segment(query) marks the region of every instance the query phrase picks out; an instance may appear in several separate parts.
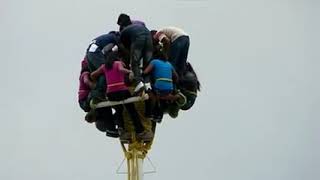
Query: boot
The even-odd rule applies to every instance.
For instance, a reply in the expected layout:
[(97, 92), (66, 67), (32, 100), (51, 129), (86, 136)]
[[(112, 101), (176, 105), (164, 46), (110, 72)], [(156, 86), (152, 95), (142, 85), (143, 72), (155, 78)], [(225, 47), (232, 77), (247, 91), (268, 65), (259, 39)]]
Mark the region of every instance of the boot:
[(134, 90), (134, 95), (138, 95), (139, 94), (146, 89), (145, 88), (145, 87), (143, 82), (141, 80), (136, 86)]
[(96, 121), (96, 113), (94, 109), (91, 109), (85, 116), (85, 120), (89, 123), (97, 122)]

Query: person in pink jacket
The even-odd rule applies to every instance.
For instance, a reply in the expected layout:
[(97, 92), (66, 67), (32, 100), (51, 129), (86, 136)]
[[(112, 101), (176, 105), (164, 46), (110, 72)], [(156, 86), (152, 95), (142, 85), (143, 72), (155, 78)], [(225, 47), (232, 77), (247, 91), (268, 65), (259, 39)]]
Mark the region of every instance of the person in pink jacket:
[[(131, 97), (131, 93), (130, 93), (126, 84), (125, 83), (125, 75), (133, 72), (125, 68), (123, 63), (118, 57), (116, 52), (109, 52), (106, 58), (106, 64), (102, 65), (95, 71), (91, 73), (91, 78), (96, 79), (100, 74), (104, 74), (107, 82), (106, 86), (107, 88), (106, 92), (107, 96), (110, 101), (119, 101), (124, 100)], [(135, 107), (133, 103), (123, 104), (127, 110), (132, 121), (138, 138), (147, 141), (151, 141), (153, 137), (153, 133), (150, 131), (146, 131), (143, 125)], [(123, 114), (122, 116), (123, 110), (123, 106), (122, 104), (114, 106), (116, 112), (115, 116), (118, 121), (119, 130), (120, 134), (120, 139), (125, 141), (130, 140), (131, 136), (125, 129), (124, 125)]]

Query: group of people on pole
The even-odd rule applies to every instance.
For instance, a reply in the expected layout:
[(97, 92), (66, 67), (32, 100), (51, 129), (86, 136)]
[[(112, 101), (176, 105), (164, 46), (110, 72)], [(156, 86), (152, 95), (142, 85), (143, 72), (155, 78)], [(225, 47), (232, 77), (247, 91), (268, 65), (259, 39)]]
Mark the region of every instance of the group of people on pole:
[[(144, 102), (144, 117), (151, 120), (153, 125), (161, 122), (164, 113), (168, 113), (173, 118), (177, 117), (179, 110), (187, 110), (191, 108), (197, 98), (197, 93), (200, 89), (200, 84), (196, 75), (191, 65), (187, 60), (190, 42), (188, 34), (181, 29), (174, 27), (167, 27), (157, 30), (149, 30), (144, 22), (135, 20), (131, 20), (127, 14), (120, 14), (117, 21), (119, 27), (119, 31), (112, 31), (97, 37), (89, 44), (84, 58), (81, 63), (80, 82), (78, 96), (79, 105), (86, 113), (85, 120), (90, 123), (95, 122), (97, 128), (101, 131), (106, 132), (107, 136), (114, 137), (119, 137), (123, 141), (128, 141), (131, 137), (124, 125), (123, 110), (126, 109), (132, 122), (136, 134), (135, 137), (144, 141), (149, 141), (153, 139), (154, 132), (150, 131), (145, 128), (137, 111), (134, 103), (129, 103), (117, 105), (111, 107), (95, 108), (98, 103), (105, 101), (120, 101), (147, 93), (150, 98)], [(113, 114), (112, 107), (115, 111)]]

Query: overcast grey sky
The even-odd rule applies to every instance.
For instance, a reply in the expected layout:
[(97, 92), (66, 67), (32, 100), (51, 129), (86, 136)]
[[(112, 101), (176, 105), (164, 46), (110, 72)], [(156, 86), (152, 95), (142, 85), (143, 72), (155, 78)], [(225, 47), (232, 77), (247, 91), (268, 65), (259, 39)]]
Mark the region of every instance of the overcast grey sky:
[(118, 140), (107, 138), (92, 125), (85, 123), (83, 119), (84, 114), (77, 105), (77, 93), (80, 62), (91, 39), (101, 34), (117, 28), (116, 19), (119, 13), (126, 12), (134, 19), (144, 20), (150, 29), (155, 29), (169, 25), (179, 26), (190, 34), (191, 42), (189, 60), (194, 66), (202, 82), (202, 90), (195, 105), (190, 111), (184, 112), (175, 120), (165, 117), (164, 121), (158, 128), (155, 142), (149, 156), (157, 167), (158, 173), (144, 176), (149, 180), (171, 179), (232, 180), (315, 180), (320, 179), (320, 88), (319, 81), (320, 73), (319, 32), (320, 2), (315, 0), (205, 0), (119, 1), (93, 0), (89, 1), (45, 0), (1, 0), (0, 5), (1, 92), (0, 159), (0, 179), (7, 180), (31, 179), (36, 180), (62, 180), (125, 179), (125, 175), (117, 175), (115, 171), (123, 156)]

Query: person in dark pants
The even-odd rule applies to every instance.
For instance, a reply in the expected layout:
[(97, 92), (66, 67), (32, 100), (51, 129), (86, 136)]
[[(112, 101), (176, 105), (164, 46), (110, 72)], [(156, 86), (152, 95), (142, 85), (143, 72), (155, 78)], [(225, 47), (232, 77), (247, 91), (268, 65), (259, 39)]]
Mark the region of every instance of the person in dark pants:
[(161, 29), (152, 37), (162, 43), (164, 51), (167, 53), (169, 60), (172, 64), (179, 75), (180, 76), (182, 76), (186, 70), (186, 65), (188, 54), (190, 43), (189, 35), (181, 29), (174, 27), (166, 27)]
[(96, 109), (97, 113), (95, 124), (96, 128), (101, 131), (107, 133), (105, 134), (109, 137), (117, 138), (119, 137), (119, 133), (116, 127), (116, 123), (115, 122), (117, 121), (115, 115), (112, 114), (112, 109), (109, 107), (102, 107), (104, 108), (100, 108)]
[(91, 89), (93, 89), (95, 85), (94, 84), (90, 79), (90, 75), (88, 67), (87, 57), (85, 57), (81, 63), (81, 74), (79, 79), (79, 83), (78, 100), (80, 107), (87, 113), (85, 117), (85, 120), (89, 123), (93, 123), (94, 121), (97, 128), (97, 129), (103, 132), (106, 132), (106, 135), (110, 137), (119, 137), (119, 134), (116, 128), (114, 121), (113, 115), (110, 107), (101, 108), (97, 109), (91, 109), (90, 105), (90, 101), (92, 97), (91, 94)]
[[(142, 78), (141, 73), (142, 75), (142, 69), (147, 66), (149, 62), (152, 57), (153, 47), (151, 34), (149, 30), (144, 26), (138, 24), (134, 24), (130, 21), (125, 22), (121, 25), (124, 27), (120, 34), (120, 40), (123, 44), (130, 52), (130, 60), (131, 68), (133, 72), (136, 85), (134, 92), (135, 93), (141, 92), (143, 89), (151, 90), (151, 86), (149, 81), (150, 81), (148, 77)], [(141, 64), (141, 58), (144, 59)]]
[(89, 69), (92, 72), (99, 68), (105, 61), (105, 54), (112, 50), (113, 47), (119, 43), (119, 37), (117, 36), (117, 32), (113, 31), (112, 31), (107, 34), (104, 34), (99, 36), (92, 40), (87, 50), (88, 63)]
[[(132, 96), (131, 95), (124, 81), (125, 75), (131, 73), (131, 71), (125, 68), (123, 62), (119, 60), (118, 56), (117, 56), (116, 52), (110, 52), (107, 56), (105, 64), (101, 66), (95, 71), (91, 73), (91, 78), (94, 79), (100, 75), (100, 74), (104, 74), (107, 80), (107, 96), (109, 100), (114, 101), (119, 101), (124, 100)], [(153, 133), (149, 131), (145, 131), (145, 129), (143, 125), (135, 107), (133, 103), (124, 104), (127, 110), (132, 121), (138, 138), (146, 141), (150, 141), (153, 137)], [(125, 129), (123, 118), (123, 105), (117, 105), (113, 107), (116, 109), (116, 113), (115, 117), (117, 118), (120, 131), (120, 139), (125, 141), (130, 140), (131, 136)]]
[[(178, 80), (178, 76), (175, 70), (171, 64), (168, 60), (165, 54), (161, 51), (160, 51), (156, 58), (152, 60), (149, 64), (145, 69), (143, 73), (146, 74), (151, 74), (153, 81), (154, 79), (153, 87), (153, 91), (155, 94), (158, 100), (152, 110), (152, 115), (151, 119), (156, 122), (161, 122), (163, 115), (163, 100), (160, 98), (168, 97), (172, 97), (172, 101), (173, 100), (175, 96), (173, 94), (174, 87), (173, 82), (177, 82)], [(151, 113), (146, 113), (149, 114)]]
[[(112, 31), (107, 34), (104, 34), (99, 36), (92, 40), (92, 41), (87, 49), (88, 65), (90, 72), (92, 72), (99, 68), (105, 61), (105, 54), (112, 50), (112, 49), (115, 45), (119, 45), (119, 33), (117, 36), (117, 32), (113, 31)], [(105, 84), (106, 84), (104, 75), (97, 78), (96, 87), (92, 92), (92, 95), (94, 103), (104, 100)]]

